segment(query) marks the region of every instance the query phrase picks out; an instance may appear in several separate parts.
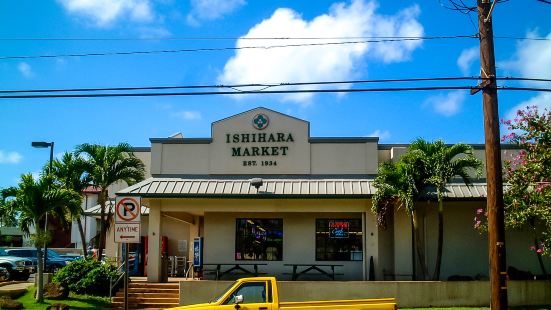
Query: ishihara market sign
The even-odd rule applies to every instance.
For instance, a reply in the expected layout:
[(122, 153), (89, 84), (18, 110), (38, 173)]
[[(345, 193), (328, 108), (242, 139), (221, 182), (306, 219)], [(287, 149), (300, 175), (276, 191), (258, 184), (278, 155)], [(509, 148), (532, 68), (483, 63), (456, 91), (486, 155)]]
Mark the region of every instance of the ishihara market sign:
[(243, 158), (243, 166), (277, 166), (277, 158), (287, 156), (289, 149), (289, 144), (294, 142), (293, 134), (286, 132), (274, 132), (270, 133), (262, 131), (268, 127), (270, 122), (267, 115), (261, 113), (254, 116), (252, 120), (253, 127), (258, 132), (240, 133), (227, 133), (225, 142), (231, 145), (231, 157)]

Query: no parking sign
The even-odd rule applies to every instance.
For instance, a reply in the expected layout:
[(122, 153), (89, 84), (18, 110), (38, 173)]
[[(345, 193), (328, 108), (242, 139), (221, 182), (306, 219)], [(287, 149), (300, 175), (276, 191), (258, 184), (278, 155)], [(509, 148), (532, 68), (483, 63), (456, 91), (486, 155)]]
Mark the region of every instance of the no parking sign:
[(116, 197), (115, 210), (114, 209), (115, 217), (115, 242), (120, 243), (140, 243), (140, 232), (141, 210), (141, 197)]

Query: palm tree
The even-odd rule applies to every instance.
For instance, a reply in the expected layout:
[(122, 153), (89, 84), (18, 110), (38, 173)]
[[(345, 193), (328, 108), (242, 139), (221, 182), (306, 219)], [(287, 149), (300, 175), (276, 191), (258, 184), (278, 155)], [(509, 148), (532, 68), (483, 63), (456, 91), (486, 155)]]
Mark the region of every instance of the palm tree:
[(474, 156), (471, 145), (460, 143), (452, 145), (446, 145), (442, 140), (438, 140), (431, 143), (419, 138), (409, 146), (408, 152), (416, 152), (418, 158), (424, 162), (425, 172), (428, 178), (427, 183), (433, 186), (436, 191), (438, 202), (438, 237), (437, 254), (434, 273), (433, 280), (439, 280), (441, 267), (443, 243), (443, 200), (446, 190), (446, 186), (454, 177), (458, 177), (467, 185), (472, 184), (471, 173), (474, 173), (478, 177), (481, 173), (482, 162)]
[[(80, 194), (88, 185), (85, 172), (86, 170), (85, 162), (81, 157), (69, 152), (65, 152), (60, 160), (54, 160), (52, 167), (52, 173), (57, 182), (61, 184), (64, 188), (72, 190)], [(76, 220), (78, 227), (82, 245), (83, 254), (85, 258), (87, 253), (85, 233), (83, 227), (81, 218), (83, 211), (80, 205), (78, 206), (67, 206), (64, 212), (68, 213), (70, 220)], [(81, 204), (82, 202), (82, 195), (81, 197)]]
[(26, 174), (21, 176), (20, 182), (16, 191), (12, 193), (16, 197), (13, 201), (13, 206), (19, 213), (19, 224), (22, 231), (29, 236), (34, 228), (35, 233), (31, 236), (37, 251), (37, 274), (38, 282), (36, 298), (37, 302), (43, 302), (43, 264), (42, 249), (49, 237), (46, 231), (42, 230), (44, 220), (46, 213), (70, 205), (80, 205), (80, 195), (74, 191), (65, 189), (55, 184), (51, 175), (42, 175), (38, 181), (34, 181), (32, 174)]
[(390, 163), (383, 163), (379, 168), (377, 176), (374, 181), (374, 186), (378, 189), (373, 197), (373, 202), (372, 211), (377, 214), (378, 226), (385, 228), (386, 224), (386, 215), (396, 206), (405, 208), (412, 221), (414, 237), (416, 241), (414, 246), (418, 259), (421, 270), (421, 279), (425, 279), (427, 273), (428, 273), (425, 260), (421, 235), (419, 231), (419, 217), (415, 205), (421, 194), (421, 190), (425, 187), (425, 178), (423, 173), (424, 169), (421, 163), (415, 153), (405, 154), (396, 164)]
[(81, 144), (76, 147), (76, 155), (84, 155), (87, 176), (92, 184), (99, 188), (98, 202), (100, 206), (100, 240), (98, 256), (101, 259), (105, 243), (106, 234), (112, 217), (111, 209), (106, 211), (106, 205), (109, 199), (108, 187), (118, 182), (123, 181), (128, 185), (132, 185), (144, 179), (145, 167), (142, 161), (133, 154), (131, 146), (125, 142), (114, 146), (106, 146), (95, 144)]

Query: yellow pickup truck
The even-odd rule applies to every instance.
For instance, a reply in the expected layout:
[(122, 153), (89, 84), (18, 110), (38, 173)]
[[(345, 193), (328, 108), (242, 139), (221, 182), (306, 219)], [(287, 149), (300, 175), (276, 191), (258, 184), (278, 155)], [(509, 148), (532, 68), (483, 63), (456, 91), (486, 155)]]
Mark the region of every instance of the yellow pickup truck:
[(256, 277), (254, 278), (243, 278), (235, 282), (221, 295), (208, 303), (177, 307), (171, 309), (186, 310), (200, 309), (219, 310), (229, 309), (252, 310), (297, 310), (301, 309), (323, 310), (325, 309), (338, 310), (384, 309), (393, 310), (397, 309), (395, 298), (367, 299), (341, 300), (319, 301), (293, 302), (280, 302), (277, 282), (274, 277)]

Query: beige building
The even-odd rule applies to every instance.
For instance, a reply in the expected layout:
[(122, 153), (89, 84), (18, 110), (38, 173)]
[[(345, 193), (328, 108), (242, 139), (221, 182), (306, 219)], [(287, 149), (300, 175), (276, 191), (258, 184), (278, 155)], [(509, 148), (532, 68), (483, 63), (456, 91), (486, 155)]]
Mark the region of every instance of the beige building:
[[(411, 279), (414, 273), (411, 222), (404, 210), (396, 209), (385, 230), (377, 228), (375, 215), (371, 211), (374, 177), (381, 162), (394, 161), (405, 151), (406, 145), (379, 145), (377, 137), (352, 138), (348, 137), (311, 138), (308, 122), (264, 108), (257, 108), (213, 123), (211, 138), (151, 138), (150, 157), (141, 149), (140, 157), (144, 157), (151, 177), (140, 183), (117, 191), (117, 196), (140, 196), (146, 214), (142, 217), (141, 234), (148, 238), (147, 277), (150, 282), (161, 280), (161, 255), (183, 256), (193, 260), (195, 238), (202, 237), (202, 263), (205, 270), (214, 270), (219, 263), (222, 272), (236, 265), (250, 271), (257, 267), (259, 273), (277, 276), (282, 279), (291, 279), (294, 267), (296, 272), (315, 266), (327, 274), (321, 273), (315, 268), (300, 276), (306, 279), (322, 279), (332, 275), (341, 280), (394, 279)], [(485, 206), (486, 186), (483, 179), (469, 188), (461, 183), (449, 184), (444, 207), (445, 232), (441, 280), (456, 275), (484, 278), (488, 276), (487, 238), (473, 229), (473, 219), (477, 209)], [(522, 270), (540, 273), (536, 257), (527, 249), (531, 246), (530, 236), (521, 232), (507, 232), (508, 264)], [(429, 268), (434, 266), (437, 230), (436, 202), (428, 198), (418, 206), (423, 212), (423, 237)], [(115, 242), (107, 247), (107, 254), (114, 257), (120, 252)], [(475, 146), (477, 156), (483, 159), (483, 148)], [(503, 158), (510, 156), (511, 149), (504, 149)], [(203, 276), (213, 278), (215, 274), (206, 272)], [(166, 239), (164, 251), (161, 240)], [(551, 269), (548, 259), (546, 268)]]

